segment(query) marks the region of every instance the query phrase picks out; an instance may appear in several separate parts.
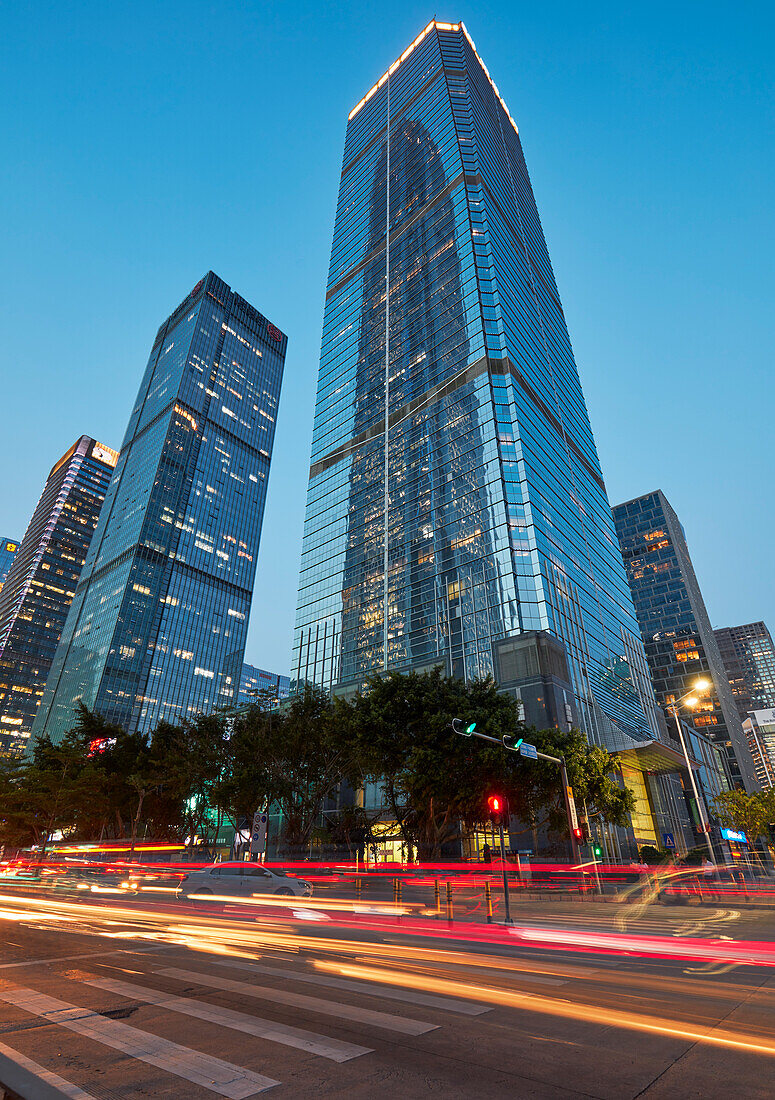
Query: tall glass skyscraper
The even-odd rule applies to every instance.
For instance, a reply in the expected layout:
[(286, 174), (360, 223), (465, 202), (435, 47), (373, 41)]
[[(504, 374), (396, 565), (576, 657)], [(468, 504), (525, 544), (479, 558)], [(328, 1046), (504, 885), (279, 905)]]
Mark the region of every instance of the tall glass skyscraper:
[(695, 727), (722, 747), (732, 782), (750, 790), (758, 787), (753, 764), (719, 650), (692, 563), (682, 525), (663, 493), (658, 490), (616, 506), (613, 513), (638, 617), (657, 700), (663, 707), (689, 692), (698, 678), (711, 678), (713, 689), (692, 712), (691, 720)]
[(162, 719), (176, 721), (237, 700), (256, 567), (287, 339), (272, 323), (210, 271), (158, 330), (99, 522), (47, 685), (34, 734), (48, 733), (56, 741), (70, 727), (78, 700), (130, 731), (151, 729)]
[(371, 671), (386, 668), (423, 670), (438, 664), (465, 679), (489, 675), (536, 706), (552, 692), (552, 706), (540, 720), (566, 728), (578, 721), (592, 740), (618, 748), (661, 736), (648, 671), (577, 370), (517, 130), (464, 26), (433, 21), (349, 113), (327, 291), (291, 677), (345, 693)]
[(118, 454), (89, 436), (82, 436), (52, 468), (21, 545), (12, 544), (11, 564), (0, 594), (0, 752), (21, 750), (31, 732), (47, 678), (97, 523)]

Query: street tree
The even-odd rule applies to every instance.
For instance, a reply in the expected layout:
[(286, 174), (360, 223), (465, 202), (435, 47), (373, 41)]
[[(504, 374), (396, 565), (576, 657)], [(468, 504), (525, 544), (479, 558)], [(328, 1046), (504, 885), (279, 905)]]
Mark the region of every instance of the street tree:
[(742, 790), (730, 790), (717, 795), (713, 800), (713, 807), (716, 818), (723, 827), (745, 833), (750, 849), (761, 863), (761, 858), (755, 843), (760, 839), (768, 840), (770, 833), (769, 825), (775, 820), (775, 794), (772, 790), (747, 793)]
[(256, 705), (235, 718), (227, 750), (228, 764), (215, 791), (216, 797), (234, 824), (241, 817), (248, 817), (258, 808), (276, 807), (282, 815), (284, 844), (291, 850), (300, 850), (308, 844), (326, 802), (341, 781), (357, 781), (360, 775), (352, 744), (347, 737), (348, 724), (340, 719), (345, 705), (318, 688), (308, 687), (277, 711)]
[(445, 845), (460, 837), (461, 824), (470, 827), (487, 821), (487, 795), (495, 791), (512, 797), (517, 785), (518, 759), (500, 747), (460, 737), (452, 731), (452, 719), (463, 717), (466, 723), (476, 722), (478, 731), (497, 737), (522, 730), (514, 700), (497, 691), (491, 679), (467, 684), (435, 670), (426, 675), (393, 672), (371, 677), (365, 690), (350, 702), (347, 717), (365, 778), (380, 785), (408, 850), (416, 849), (421, 859), (440, 858)]
[[(577, 730), (563, 732), (555, 728), (531, 731), (529, 738), (540, 752), (565, 759), (569, 782), (573, 790), (575, 803), (591, 818), (617, 826), (626, 826), (635, 803), (634, 796), (617, 777), (618, 765), (615, 757), (599, 746), (590, 746), (583, 733)], [(517, 802), (513, 809), (532, 829), (536, 846), (538, 831), (544, 829), (563, 838), (569, 837), (568, 821), (559, 769), (555, 764), (540, 759), (525, 761)]]

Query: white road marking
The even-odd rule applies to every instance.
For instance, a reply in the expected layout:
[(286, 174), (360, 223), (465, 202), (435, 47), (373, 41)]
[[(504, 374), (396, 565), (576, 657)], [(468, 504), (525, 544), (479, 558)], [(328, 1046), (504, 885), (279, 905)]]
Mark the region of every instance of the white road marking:
[(438, 1029), (438, 1025), (381, 1012), (324, 1000), (287, 991), (255, 986), (246, 981), (235, 981), (209, 974), (174, 968), (166, 968), (155, 972), (163, 976), (201, 984), (207, 986), (298, 1008), (315, 1013), (328, 1015), (409, 1035), (419, 1035)]
[(0, 1054), (36, 1076), (59, 1090), (71, 1100), (97, 1100), (93, 1095), (74, 1085), (50, 1070), (3, 1043), (0, 1043)]
[(301, 973), (295, 970), (268, 967), (261, 964), (245, 963), (236, 960), (212, 959), (216, 965), (258, 973), (283, 979), (364, 994), (382, 999), (390, 999), (472, 1016), (491, 1011), (491, 1006), (476, 1004), (472, 1002), (399, 989), (359, 980), (348, 980), (316, 974)]
[(0, 990), (0, 999), (31, 1014), (85, 1036), (97, 1042), (185, 1079), (231, 1100), (242, 1100), (281, 1083), (226, 1061), (201, 1053), (102, 1015), (89, 1009), (75, 1006), (28, 988), (16, 986)]
[(18, 968), (49, 964), (58, 962), (107, 957), (119, 954), (148, 954), (170, 949), (166, 946), (148, 947), (141, 949), (121, 949), (108, 951), (81, 953), (72, 955), (48, 957), (22, 961), (0, 964), (0, 969)]
[(229, 1009), (192, 998), (176, 996), (167, 992), (113, 979), (89, 979), (83, 983), (132, 999), (207, 1021), (221, 1027), (225, 1027), (309, 1052), (336, 1062), (343, 1062), (373, 1052), (373, 1049), (333, 1039), (305, 1030), (292, 1027)]

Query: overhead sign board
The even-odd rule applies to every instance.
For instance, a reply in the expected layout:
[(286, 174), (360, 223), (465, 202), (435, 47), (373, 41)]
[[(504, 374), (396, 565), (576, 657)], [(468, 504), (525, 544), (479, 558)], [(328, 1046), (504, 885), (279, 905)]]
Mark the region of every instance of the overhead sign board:
[(722, 838), (728, 840), (738, 843), (747, 844), (747, 835), (742, 831), (738, 831), (727, 828), (722, 828), (721, 831)]
[(537, 751), (536, 747), (523, 741), (519, 748), (520, 755), (527, 758), (537, 760)]

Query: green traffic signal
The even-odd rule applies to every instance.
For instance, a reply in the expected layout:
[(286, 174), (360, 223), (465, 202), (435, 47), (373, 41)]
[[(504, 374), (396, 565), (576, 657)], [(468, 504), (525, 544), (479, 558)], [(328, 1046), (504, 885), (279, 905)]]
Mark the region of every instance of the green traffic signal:
[(602, 857), (602, 848), (599, 844), (593, 845), (593, 852), (596, 858)]
[(522, 737), (517, 738), (515, 734), (507, 734), (502, 737), (504, 747), (513, 751), (519, 751), (521, 745), (522, 745), (524, 738)]
[(476, 728), (477, 723), (473, 722), (468, 726), (466, 728), (466, 734), (469, 735), (473, 734)]

